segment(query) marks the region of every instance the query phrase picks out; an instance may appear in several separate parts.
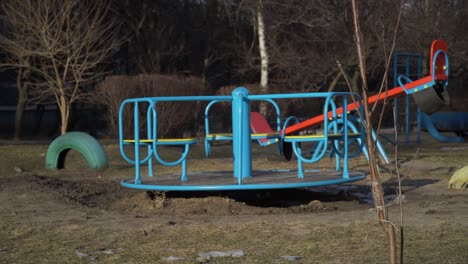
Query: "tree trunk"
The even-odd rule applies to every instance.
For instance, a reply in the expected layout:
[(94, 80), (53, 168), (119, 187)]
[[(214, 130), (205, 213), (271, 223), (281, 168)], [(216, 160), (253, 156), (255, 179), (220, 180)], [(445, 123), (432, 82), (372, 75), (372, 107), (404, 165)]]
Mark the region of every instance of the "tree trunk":
[(22, 83), (22, 78), (24, 74), (23, 68), (22, 70), (21, 68), (18, 70), (16, 83), (18, 92), (18, 98), (15, 115), (15, 121), (14, 140), (19, 140), (22, 130), (22, 121), (25, 105), (27, 100), (28, 90), (28, 86), (26, 83)]
[(15, 122), (14, 139), (15, 141), (20, 139), (21, 134), (22, 130), (22, 120), (25, 106), (27, 99), (27, 94), (26, 94), (20, 89), (18, 89), (18, 100), (16, 108), (15, 117)]
[[(268, 93), (268, 76), (269, 66), (268, 68), (269, 60), (268, 52), (267, 50), (265, 36), (265, 27), (263, 15), (263, 7), (262, 0), (259, 0), (257, 8), (257, 28), (258, 34), (259, 48), (261, 63), (261, 76), (260, 85), (261, 93)], [(260, 111), (263, 115), (267, 115), (266, 103), (261, 101), (260, 107)]]
[(351, 79), (351, 85), (352, 83), (351, 87), (353, 92), (359, 93), (358, 82), (359, 78), (359, 74), (360, 74), (359, 70), (356, 70), (354, 73), (352, 78)]
[(61, 95), (60, 98), (60, 103), (59, 107), (61, 119), (61, 127), (60, 129), (61, 135), (65, 134), (67, 131), (68, 120), (70, 109), (70, 105), (67, 101), (65, 97), (66, 96)]
[[(380, 175), (379, 169), (377, 163), (377, 158), (375, 150), (375, 143), (372, 136), (371, 116), (369, 112), (369, 105), (365, 102), (364, 107), (366, 123), (366, 136), (368, 149), (369, 161), (369, 166), (372, 185), (371, 184), (374, 202), (374, 206), (377, 212), (377, 217), (386, 234), (388, 241), (389, 245), (389, 263), (394, 264), (396, 263), (397, 256), (396, 253), (396, 238), (395, 229), (393, 225), (389, 222), (388, 213), (385, 203), (383, 189), (381, 184)], [(367, 103), (367, 92), (363, 92), (366, 94), (363, 100)]]
[(389, 261), (391, 264), (395, 264), (397, 259), (396, 252), (396, 238), (394, 226), (389, 221), (387, 209), (385, 205), (384, 194), (383, 189), (381, 184), (380, 173), (377, 163), (376, 148), (376, 144), (372, 136), (372, 126), (371, 113), (368, 101), (368, 86), (366, 72), (366, 68), (364, 52), (361, 32), (359, 24), (359, 18), (356, 0), (352, 0), (354, 26), (355, 30), (355, 37), (358, 59), (362, 85), (362, 96), (364, 111), (366, 140), (369, 158), (369, 167), (372, 185), (372, 190), (374, 201), (374, 206), (377, 212), (377, 217), (385, 232), (389, 243)]
[(328, 88), (328, 92), (332, 92), (335, 88), (338, 83), (338, 82), (342, 75), (343, 75), (341, 71), (340, 70), (330, 84), (330, 86)]

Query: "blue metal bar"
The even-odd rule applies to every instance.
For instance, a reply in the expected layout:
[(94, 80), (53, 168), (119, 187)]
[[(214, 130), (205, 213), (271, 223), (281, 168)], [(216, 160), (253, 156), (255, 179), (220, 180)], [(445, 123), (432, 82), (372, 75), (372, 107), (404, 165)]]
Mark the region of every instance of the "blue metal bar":
[[(205, 108), (204, 114), (205, 134), (206, 135), (210, 134), (209, 113), (209, 112), (212, 106), (217, 103), (222, 102), (231, 101), (229, 100), (212, 100)], [(205, 154), (206, 157), (210, 157), (211, 153), (211, 142), (210, 144), (211, 139), (210, 139), (205, 136), (204, 140)]]
[[(405, 96), (405, 141), (407, 146), (409, 143), (409, 136), (410, 116), (409, 109), (410, 105), (409, 96), (407, 93)], [(405, 70), (405, 74), (406, 76), (410, 76), (410, 67), (411, 63), (410, 62), (411, 56), (407, 55), (409, 56), (406, 56)]]
[[(204, 116), (205, 131), (205, 135), (210, 135), (209, 113), (213, 105), (220, 102), (231, 102), (231, 100), (213, 100), (205, 107)], [(274, 100), (270, 99), (256, 99), (256, 101), (266, 101), (272, 104), (275, 110), (276, 114), (276, 131), (281, 131), (281, 120), (280, 109), (278, 105)], [(218, 136), (220, 137), (215, 137), (211, 138), (207, 137), (204, 138), (205, 150), (205, 157), (209, 157), (211, 153), (211, 146), (210, 142), (218, 140), (232, 140), (232, 136), (228, 137)], [(266, 146), (279, 141), (273, 140), (261, 142), (259, 138), (259, 145)]]
[(210, 101), (214, 100), (225, 101), (230, 101), (232, 100), (232, 96), (166, 96), (162, 97), (149, 97), (133, 98), (124, 100), (124, 102), (146, 102), (150, 103), (155, 102), (172, 102), (193, 101)]
[(418, 106), (417, 108), (417, 143), (420, 144), (421, 140), (421, 110)]
[[(137, 101), (125, 100), (121, 105), (120, 109), (119, 110), (119, 146), (122, 157), (128, 162), (133, 165), (134, 165), (136, 161), (131, 159), (126, 153), (125, 150), (124, 146), (129, 144), (124, 141), (123, 121), (122, 123), (124, 112), (124, 110), (127, 104), (131, 104), (132, 103), (136, 104), (139, 102), (150, 102), (145, 100)], [(145, 158), (140, 160), (140, 164), (144, 164), (144, 163), (148, 162), (152, 155), (147, 155)], [(137, 144), (137, 141), (135, 141), (135, 144)], [(143, 144), (140, 141), (139, 144)]]
[(135, 184), (140, 184), (141, 182), (140, 167), (140, 147), (139, 140), (140, 142), (139, 127), (139, 107), (138, 103), (134, 103), (134, 138), (135, 142), (134, 146), (135, 156)]
[(405, 69), (405, 75), (409, 76), (410, 74), (410, 64), (411, 66), (410, 61), (411, 57), (410, 56), (406, 56)]
[[(343, 130), (344, 140), (344, 148), (343, 167), (343, 178), (347, 179), (349, 178), (348, 165), (348, 115), (346, 111), (343, 114), (343, 126), (344, 132)], [(346, 96), (343, 96), (343, 109), (347, 109), (348, 104)], [(337, 160), (339, 161), (339, 156), (338, 154)]]
[(405, 134), (405, 141), (407, 146), (409, 143), (410, 124), (410, 108), (409, 110), (410, 104), (410, 99), (408, 94), (406, 94), (405, 97)]
[[(325, 116), (323, 121), (324, 133), (323, 137), (307, 139), (304, 141), (317, 141), (318, 145), (313, 154), (311, 159), (307, 159), (302, 156), (301, 139), (290, 139), (294, 146), (294, 151), (298, 159), (298, 177), (303, 178), (305, 171), (303, 167), (304, 162), (314, 162), (320, 160), (325, 154), (328, 148), (329, 133), (337, 134), (343, 126), (343, 136), (337, 140), (335, 136), (331, 138), (339, 148), (338, 140), (344, 140), (343, 156), (339, 156), (339, 150), (336, 154), (337, 162), (337, 170), (341, 170), (340, 158), (343, 158), (343, 179), (348, 178), (349, 138), (348, 124), (349, 120), (347, 110), (339, 115), (333, 97), (342, 97), (343, 109), (347, 109), (348, 103), (347, 96), (352, 95), (359, 100), (359, 96), (344, 92), (322, 93), (306, 93), (259, 95), (250, 95), (247, 89), (241, 87), (234, 90), (231, 96), (152, 97), (131, 99), (126, 100), (122, 103), (119, 115), (119, 141), (123, 147), (124, 140), (122, 119), (124, 106), (133, 104), (134, 124), (135, 160), (130, 160), (122, 149), (122, 154), (126, 160), (135, 165), (135, 178), (134, 183), (125, 182), (121, 184), (132, 188), (145, 189), (140, 187), (146, 184), (141, 184), (140, 165), (147, 161), (151, 165), (150, 158), (154, 155), (157, 161), (166, 166), (173, 166), (181, 164), (182, 168), (181, 182), (187, 181), (187, 157), (190, 145), (196, 143), (191, 141), (185, 142), (176, 141), (172, 142), (163, 141), (158, 143), (157, 128), (158, 114), (156, 108), (157, 103), (163, 102), (176, 101), (206, 100), (211, 101), (205, 111), (205, 117), (207, 117), (209, 108), (218, 101), (232, 101), (233, 143), (234, 169), (234, 175), (237, 179), (237, 186), (243, 185), (243, 178), (252, 177), (251, 145), (250, 118), (250, 100), (265, 100), (271, 102), (277, 111), (277, 120), (279, 115), (279, 108), (273, 99), (306, 98), (325, 98), (323, 112)], [(158, 145), (184, 145), (185, 147), (181, 157), (177, 161), (170, 162), (163, 160), (158, 153)], [(148, 127), (146, 128), (149, 142), (142, 143), (140, 136), (139, 112), (141, 103), (149, 103), (146, 119)], [(259, 189), (269, 186), (268, 188), (285, 188), (285, 184), (258, 185), (253, 189)], [(148, 147), (148, 157), (141, 159), (140, 148), (142, 144)], [(306, 183), (298, 186), (319, 186), (327, 180), (319, 183)], [(165, 186), (154, 187), (154, 185), (148, 185), (151, 190), (163, 190)], [(188, 190), (187, 186), (179, 186), (180, 190)], [(236, 187), (232, 189), (247, 189), (251, 187)], [(288, 183), (286, 188), (295, 188), (294, 187)], [(149, 175), (154, 174), (149, 168)], [(230, 189), (229, 185), (221, 185)], [(201, 189), (197, 185), (194, 190)], [(280, 128), (277, 121), (277, 128)], [(352, 182), (347, 180), (342, 182)]]
[[(297, 157), (302, 157), (302, 147), (300, 142), (293, 142), (293, 146), (294, 152), (295, 152)], [(299, 158), (298, 159), (298, 178), (299, 178), (303, 179), (304, 177), (303, 164), (303, 160)]]
[(314, 187), (330, 185), (349, 183), (362, 180), (366, 178), (366, 175), (363, 173), (359, 173), (359, 174), (348, 179), (336, 179), (332, 180), (312, 181), (297, 182), (272, 184), (246, 184), (238, 185), (240, 184), (232, 185), (166, 185), (144, 184), (136, 184), (132, 183), (128, 180), (121, 181), (121, 185), (128, 188), (143, 190), (173, 191), (207, 191), (230, 190), (249, 190), (272, 189), (297, 188)]
[[(397, 87), (398, 85), (397, 77), (398, 75), (398, 62), (399, 54), (402, 54), (400, 53), (395, 53), (397, 52), (393, 53), (393, 71), (394, 69), (393, 79), (394, 83), (393, 87)], [(398, 99), (396, 96), (393, 101), (393, 110), (395, 126), (396, 130), (395, 133), (398, 133)]]
[[(250, 95), (247, 97), (251, 100), (277, 99), (286, 99), (307, 98), (326, 98), (336, 96), (343, 96), (350, 95), (350, 93), (348, 92), (314, 92), (312, 93), (299, 93), (277, 94), (268, 94), (254, 95)], [(359, 94), (352, 93), (352, 95), (359, 99), (356, 100), (360, 100)]]
[[(147, 112), (147, 139), (152, 139), (154, 142), (155, 138), (151, 136), (153, 135), (152, 131), (152, 122), (156, 122), (156, 120), (151, 118), (151, 114), (152, 112), (150, 109), (154, 106), (150, 104), (148, 107)], [(149, 176), (153, 176), (153, 166), (152, 159), (151, 157), (148, 161), (148, 174)], [(151, 144), (147, 144), (148, 154), (152, 156), (152, 146)]]
[[(421, 111), (419, 106), (417, 106), (417, 143), (420, 144), (421, 142)], [(419, 80), (422, 76), (422, 55), (420, 54), (418, 54), (417, 59), (417, 77)]]
[(233, 137), (233, 146), (234, 168), (234, 176), (237, 177), (238, 184), (242, 184), (243, 179), (251, 176), (251, 144), (250, 121), (250, 106), (248, 96), (249, 92), (245, 87), (240, 87), (235, 89), (232, 93), (233, 100), (232, 105), (232, 115)]
[[(398, 133), (398, 127), (399, 129), (398, 123), (399, 125), (398, 120), (399, 120), (398, 111), (399, 106), (398, 105), (398, 98), (396, 97), (395, 96), (393, 105), (394, 109), (394, 115), (395, 129), (396, 129), (395, 133)], [(396, 141), (395, 143), (397, 143)]]
[[(422, 55), (418, 53), (398, 52), (393, 53), (393, 69), (394, 73), (393, 76), (393, 80), (394, 86), (401, 86), (407, 93), (405, 100), (405, 143), (409, 145), (410, 123), (411, 119), (410, 106), (410, 102), (408, 94), (412, 94), (420, 89), (424, 89), (427, 87), (416, 87), (410, 90), (406, 90), (404, 85), (398, 85), (402, 84), (398, 72), (399, 58), (405, 59), (403, 65), (405, 69), (404, 74), (407, 82), (412, 81), (408, 78), (415, 75), (416, 79), (420, 79), (421, 75)], [(411, 71), (412, 59), (416, 58), (417, 73), (412, 75)], [(396, 123), (398, 127), (398, 115), (397, 117), (398, 110), (398, 106), (394, 109), (394, 113), (396, 116)], [(420, 134), (420, 125), (418, 122), (418, 135)], [(420, 116), (416, 116), (419, 123), (420, 121)], [(394, 101), (395, 105), (397, 105), (396, 102)], [(420, 139), (417, 140), (420, 142)]]
[(377, 135), (374, 129), (372, 129), (372, 137), (374, 142), (375, 142), (377, 149), (381, 156), (387, 164), (389, 164), (391, 163), (389, 158), (388, 157), (386, 152), (377, 136)]
[(181, 142), (173, 141), (175, 142), (170, 142), (165, 145), (185, 145), (184, 151), (183, 152), (180, 158), (175, 161), (169, 162), (164, 160), (159, 154), (157, 149), (160, 144), (158, 141), (157, 132), (157, 112), (154, 106), (151, 110), (153, 113), (153, 134), (152, 138), (153, 138), (152, 144), (153, 148), (153, 153), (158, 162), (164, 165), (165, 166), (175, 166), (181, 164), (186, 158), (188, 154), (189, 150), (189, 145), (195, 143), (191, 141), (185, 142)]
[(319, 141), (316, 145), (316, 147), (311, 158), (313, 160), (317, 160), (321, 159), (319, 157), (320, 152), (318, 151), (316, 151), (324, 147), (324, 141)]

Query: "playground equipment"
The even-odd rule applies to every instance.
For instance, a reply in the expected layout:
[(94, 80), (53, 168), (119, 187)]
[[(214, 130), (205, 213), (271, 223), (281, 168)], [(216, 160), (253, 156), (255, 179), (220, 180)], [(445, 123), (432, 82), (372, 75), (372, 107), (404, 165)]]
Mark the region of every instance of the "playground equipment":
[[(420, 135), (421, 127), (425, 127), (432, 137), (437, 140), (443, 142), (464, 142), (464, 132), (468, 130), (468, 113), (464, 112), (437, 112), (443, 107), (449, 105), (449, 96), (445, 88), (446, 82), (438, 82), (433, 89), (426, 89), (420, 92), (412, 94), (417, 106), (417, 142), (420, 143)], [(421, 54), (407, 53), (394, 53), (393, 57), (394, 63), (394, 83), (398, 85), (398, 75), (403, 65), (403, 75), (407, 77), (417, 76), (420, 79), (421, 71), (421, 62), (422, 58)], [(409, 110), (409, 95), (406, 95), (405, 132), (407, 145), (409, 142), (409, 119), (410, 115)], [(438, 49), (446, 50), (444, 43), (439, 42), (432, 45), (433, 54)], [(444, 132), (454, 132), (458, 136), (448, 136), (441, 133)], [(398, 98), (395, 98), (395, 108), (398, 106), (397, 101)], [(436, 68), (438, 64), (436, 61)]]
[[(448, 83), (448, 65), (447, 46), (445, 42), (440, 40), (434, 40), (431, 46), (431, 54), (430, 75), (414, 81), (404, 75), (400, 75), (397, 79), (399, 86), (373, 96), (369, 97), (368, 102), (370, 105), (388, 99), (405, 94), (409, 95), (435, 88), (444, 91), (446, 86)], [(294, 125), (287, 127), (284, 134), (288, 134), (303, 130), (320, 122), (324, 119), (326, 115), (320, 115)], [(360, 106), (360, 102), (356, 102), (348, 105), (346, 109), (347, 111), (351, 111)], [(344, 112), (343, 108), (336, 109), (339, 115)], [(426, 101), (433, 101), (434, 97), (427, 97)]]
[(88, 134), (81, 132), (69, 132), (58, 137), (49, 145), (46, 156), (46, 168), (52, 170), (60, 169), (64, 168), (64, 164), (67, 153), (71, 150), (77, 150), (86, 160), (90, 168), (96, 171), (107, 168), (108, 164), (106, 155), (100, 143), (93, 137)]
[[(363, 125), (359, 118), (353, 118), (352, 111), (362, 114), (362, 104), (358, 95), (351, 93), (342, 93), (336, 92), (250, 95), (247, 89), (241, 87), (234, 90), (231, 96), (199, 96), (151, 97), (128, 99), (122, 102), (119, 114), (119, 141), (121, 154), (128, 163), (135, 165), (135, 177), (121, 181), (122, 186), (135, 189), (168, 191), (231, 190), (264, 189), (309, 187), (354, 182), (365, 178), (364, 173), (348, 171), (348, 159), (358, 154), (363, 148), (364, 136)], [(232, 104), (232, 133), (215, 134), (206, 129), (205, 142), (205, 151), (207, 156), (211, 155), (210, 146), (211, 142), (218, 140), (232, 141), (233, 151), (233, 172), (187, 172), (187, 157), (191, 145), (198, 143), (195, 138), (170, 139), (158, 139), (157, 132), (158, 121), (156, 105), (166, 102), (182, 102), (185, 101), (209, 101), (205, 113), (205, 126), (210, 106), (219, 102), (228, 102)], [(404, 94), (413, 94), (436, 87), (444, 90), (447, 83), (448, 67), (447, 47), (444, 41), (435, 40), (431, 48), (431, 56), (430, 75), (414, 81), (404, 75), (397, 77), (400, 86), (370, 97), (367, 103), (372, 104)], [(258, 139), (261, 144), (267, 145), (277, 142), (281, 149), (284, 143), (288, 143), (297, 158), (297, 170), (272, 169), (267, 171), (252, 170), (251, 140)], [(279, 119), (280, 115), (275, 100), (292, 98), (319, 99), (325, 102), (322, 114), (300, 122), (292, 116), (281, 126)], [(258, 115), (250, 112), (250, 102), (260, 100), (265, 100), (273, 104), (277, 112), (276, 131), (262, 124), (256, 132), (256, 126), (251, 126), (250, 120), (258, 120), (253, 123), (264, 123)], [(304, 163), (314, 163), (323, 158), (328, 151), (336, 159), (335, 170), (304, 170)], [(179, 159), (169, 162), (161, 158), (157, 149), (166, 145), (183, 146), (183, 151)], [(153, 171), (153, 157), (164, 166), (175, 166), (180, 165), (182, 170), (180, 176), (170, 174), (154, 176)], [(124, 109), (133, 107), (133, 138), (126, 139), (123, 131)], [(320, 126), (323, 130), (323, 134), (301, 135), (296, 134), (314, 126)], [(148, 176), (141, 176), (141, 165), (148, 165)], [(357, 142), (357, 152), (349, 153), (349, 144)], [(146, 116), (146, 127), (142, 131), (140, 119), (142, 115)], [(133, 158), (127, 154), (125, 146), (133, 147)], [(302, 152), (303, 145), (313, 144), (309, 152)], [(338, 108), (336, 104), (337, 99), (343, 107)], [(141, 133), (146, 135), (142, 139)], [(290, 125), (290, 121), (296, 122)]]
[[(395, 52), (393, 55), (393, 83), (395, 87), (398, 86), (398, 76), (402, 74), (412, 79), (420, 79), (422, 76), (422, 55), (419, 53)], [(410, 110), (410, 95), (406, 94), (404, 97), (405, 101), (404, 100), (405, 112), (404, 119), (405, 127), (405, 143), (409, 145), (410, 131), (410, 119), (411, 115)], [(394, 120), (394, 124), (399, 124), (399, 98), (395, 97), (393, 100)], [(420, 135), (421, 121), (420, 114), (421, 112), (419, 107), (417, 107), (417, 142), (420, 143)], [(391, 143), (396, 144), (395, 139), (393, 140), (382, 135), (385, 138)], [(423, 92), (413, 94), (414, 96)]]
[[(252, 129), (253, 134), (251, 135), (252, 139), (256, 139), (261, 146), (267, 146), (274, 143), (277, 143), (280, 137), (281, 125), (281, 120), (280, 109), (278, 105), (274, 100), (270, 99), (262, 100), (270, 103), (273, 107), (276, 114), (276, 130), (273, 130), (265, 119), (260, 113), (256, 112), (250, 112), (250, 125)], [(216, 104), (229, 101), (227, 100), (214, 100), (209, 103), (205, 109), (204, 114), (205, 136), (204, 140), (205, 152), (206, 157), (210, 157), (211, 153), (211, 143), (215, 141), (233, 141), (233, 133), (214, 133), (211, 131), (209, 118), (212, 107)], [(292, 117), (284, 122), (283, 129), (286, 127), (290, 119), (295, 117)]]
[[(362, 149), (363, 135), (362, 123), (354, 123), (348, 119), (348, 112), (338, 115), (335, 101), (338, 100), (343, 106), (347, 106), (350, 99), (360, 101), (359, 96), (355, 94), (334, 92), (330, 93), (309, 93), (250, 95), (247, 89), (241, 87), (234, 90), (231, 96), (196, 96), (162, 97), (127, 99), (122, 103), (119, 114), (119, 138), (121, 154), (127, 161), (135, 166), (135, 177), (121, 182), (124, 187), (148, 190), (183, 191), (212, 190), (232, 190), (294, 188), (346, 183), (364, 179), (365, 175), (360, 172), (351, 172), (348, 168), (348, 159), (350, 155), (348, 148), (351, 141), (357, 141), (361, 143), (358, 151)], [(168, 139), (158, 138), (157, 131), (158, 123), (156, 105), (168, 102), (195, 101), (209, 101), (207, 108), (220, 101), (232, 103), (232, 133), (215, 134), (207, 133), (205, 137), (206, 147), (214, 140), (231, 140), (233, 147), (233, 172), (187, 172), (187, 156), (191, 145), (197, 143), (196, 138)], [(288, 99), (303, 98), (319, 101), (325, 101), (322, 113), (329, 114), (329, 118), (324, 119), (322, 123), (323, 134), (305, 135), (287, 135), (278, 131), (271, 133), (251, 133), (250, 120), (251, 116), (250, 107), (250, 101), (265, 100), (277, 104), (272, 100)], [(266, 170), (252, 170), (252, 164), (251, 139), (270, 141), (283, 141), (290, 142), (298, 160), (298, 170), (284, 170), (280, 169)], [(304, 170), (304, 163), (313, 163), (319, 161), (326, 153), (330, 148), (336, 161), (334, 170)], [(159, 154), (159, 150), (162, 145), (181, 145), (184, 149), (179, 159), (169, 162), (163, 159)], [(168, 166), (181, 166), (180, 177), (172, 174), (154, 176), (152, 168), (153, 155), (159, 163)], [(133, 139), (125, 139), (123, 129), (124, 109), (128, 107), (133, 108)], [(302, 143), (316, 143), (311, 151), (310, 157), (302, 153)], [(145, 138), (140, 138), (141, 128), (140, 117), (143, 112), (146, 117)], [(144, 163), (148, 165), (148, 176), (141, 176), (141, 167)], [(127, 153), (125, 146), (131, 146), (134, 154), (131, 158)], [(355, 110), (362, 111), (362, 106)], [(207, 147), (207, 154), (211, 153)]]
[[(468, 113), (464, 112), (438, 112), (431, 115), (428, 115), (422, 112), (422, 123), (434, 139), (443, 142), (464, 142), (464, 134), (468, 129)], [(453, 132), (457, 134), (457, 136), (450, 136), (444, 135), (440, 132)]]

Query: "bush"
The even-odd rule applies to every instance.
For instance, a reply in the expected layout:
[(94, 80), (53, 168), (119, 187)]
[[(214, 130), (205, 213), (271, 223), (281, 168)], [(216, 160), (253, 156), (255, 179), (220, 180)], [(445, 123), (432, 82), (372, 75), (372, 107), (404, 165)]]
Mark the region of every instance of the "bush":
[[(143, 74), (135, 76), (109, 76), (96, 87), (96, 101), (104, 106), (106, 110), (105, 115), (106, 124), (109, 132), (114, 136), (118, 134), (118, 115), (120, 106), (123, 100), (130, 98), (147, 97), (172, 96), (189, 96), (201, 95), (205, 93), (205, 86), (202, 80), (196, 77), (188, 77), (173, 75), (147, 74)], [(158, 138), (187, 136), (187, 134), (194, 135), (202, 123), (203, 114), (199, 102), (162, 102), (157, 104), (158, 122)], [(133, 108), (127, 107), (124, 110), (124, 134), (127, 136), (133, 135)], [(146, 137), (146, 106), (140, 106), (140, 122), (141, 136)]]

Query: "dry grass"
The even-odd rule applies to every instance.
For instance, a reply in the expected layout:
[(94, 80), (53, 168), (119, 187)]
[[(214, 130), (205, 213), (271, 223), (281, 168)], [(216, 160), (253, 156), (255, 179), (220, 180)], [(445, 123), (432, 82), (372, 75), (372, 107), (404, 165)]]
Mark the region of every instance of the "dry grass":
[[(385, 263), (387, 256), (384, 234), (374, 218), (369, 205), (361, 204), (354, 200), (327, 201), (332, 197), (317, 202), (326, 209), (312, 209), (306, 205), (261, 208), (228, 197), (177, 195), (162, 196), (152, 201), (144, 192), (127, 190), (119, 186), (119, 181), (132, 175), (133, 170), (120, 156), (117, 145), (104, 144), (110, 163), (110, 169), (98, 173), (85, 170), (86, 163), (78, 153), (69, 152), (65, 170), (52, 172), (44, 170), (44, 156), (47, 145), (0, 145), (0, 176), (0, 263), (195, 263), (199, 253), (209, 251), (243, 250), (246, 255), (240, 258), (225, 257), (213, 259), (204, 263), (289, 263), (280, 256), (298, 256), (302, 258), (292, 263)], [(468, 257), (468, 229), (466, 223), (468, 194), (462, 192), (454, 193), (439, 187), (446, 186), (445, 179), (437, 183), (408, 191), (405, 207), (407, 212), (405, 263), (464, 263)], [(189, 159), (189, 169), (194, 170), (218, 169), (223, 170), (232, 168), (230, 145), (215, 146), (213, 159), (202, 158), (203, 149), (199, 146), (194, 148)], [(254, 168), (293, 168), (296, 164), (282, 161), (274, 157), (275, 147), (264, 149), (254, 147), (255, 157)], [(420, 159), (447, 160), (447, 156), (468, 157), (468, 151), (440, 151), (436, 149), (420, 150)], [(412, 171), (417, 179), (440, 177), (422, 173), (417, 167)], [(156, 166), (158, 173), (179, 172), (180, 168), (168, 168)], [(402, 157), (412, 157), (414, 149), (402, 147)], [(362, 168), (366, 160), (361, 159), (352, 162), (351, 167)], [(175, 157), (180, 150), (168, 148), (165, 155)], [(187, 259), (179, 261), (165, 261), (170, 255)], [(86, 257), (78, 258), (77, 251), (96, 258), (92, 261)], [(14, 165), (23, 168), (24, 173), (16, 173), (13, 169)], [(319, 166), (333, 165), (332, 161), (324, 160)], [(463, 159), (451, 159), (454, 166)]]
[[(13, 219), (2, 219), (0, 226), (2, 239), (0, 243), (2, 263), (83, 263), (76, 255), (76, 251), (97, 257), (98, 263), (161, 263), (162, 259), (172, 256), (192, 259), (175, 263), (194, 263), (198, 253), (215, 250), (223, 251), (241, 249), (247, 254), (240, 259), (232, 258), (217, 259), (209, 263), (281, 263), (281, 256), (301, 256), (299, 263), (386, 263), (384, 238), (379, 226), (367, 223), (354, 223), (347, 225), (309, 225), (303, 222), (275, 223), (261, 222), (221, 224), (207, 224), (199, 223), (170, 225), (166, 223), (145, 224), (133, 229), (90, 226), (75, 224), (53, 227), (46, 225), (16, 225)], [(456, 226), (439, 225), (429, 229), (412, 227), (407, 229), (406, 263), (461, 263), (468, 258), (466, 232), (459, 232)], [(107, 249), (112, 249), (116, 254), (109, 255), (102, 253)], [(139, 225), (137, 220), (127, 224)]]

